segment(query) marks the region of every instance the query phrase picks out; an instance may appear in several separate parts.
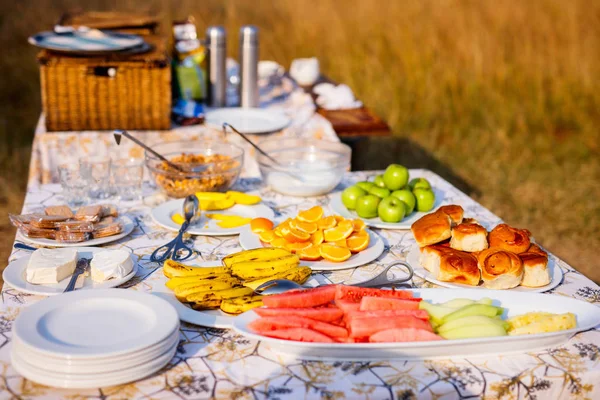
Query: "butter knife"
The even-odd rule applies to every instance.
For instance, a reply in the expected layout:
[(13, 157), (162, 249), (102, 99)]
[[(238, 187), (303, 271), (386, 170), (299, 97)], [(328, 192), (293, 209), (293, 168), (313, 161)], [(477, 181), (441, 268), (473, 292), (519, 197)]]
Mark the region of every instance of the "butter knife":
[(74, 290), (79, 275), (84, 274), (90, 267), (91, 259), (82, 258), (77, 261), (75, 270), (66, 288), (63, 293), (69, 292)]

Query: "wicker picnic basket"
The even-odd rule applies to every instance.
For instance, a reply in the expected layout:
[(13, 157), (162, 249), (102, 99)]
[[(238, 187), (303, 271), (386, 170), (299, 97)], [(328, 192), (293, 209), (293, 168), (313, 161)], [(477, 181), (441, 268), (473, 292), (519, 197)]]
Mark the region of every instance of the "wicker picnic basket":
[[(171, 100), (171, 70), (166, 37), (149, 35), (143, 38), (151, 46), (151, 50), (143, 53), (129, 52), (114, 53), (100, 56), (74, 56), (43, 50), (37, 55), (40, 66), (42, 102), (47, 131), (69, 131), (121, 129), (138, 130), (165, 130), (170, 128)], [(78, 22), (94, 26), (87, 19), (79, 17)]]

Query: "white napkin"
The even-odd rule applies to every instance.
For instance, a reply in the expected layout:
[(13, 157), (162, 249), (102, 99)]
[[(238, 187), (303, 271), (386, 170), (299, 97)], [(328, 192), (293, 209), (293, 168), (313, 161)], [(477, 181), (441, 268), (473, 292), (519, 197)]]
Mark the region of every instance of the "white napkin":
[(322, 108), (330, 110), (348, 109), (359, 108), (363, 106), (362, 102), (356, 100), (352, 91), (349, 86), (342, 84), (336, 86), (329, 83), (322, 83), (317, 85), (313, 88), (313, 92), (318, 95), (316, 102)]

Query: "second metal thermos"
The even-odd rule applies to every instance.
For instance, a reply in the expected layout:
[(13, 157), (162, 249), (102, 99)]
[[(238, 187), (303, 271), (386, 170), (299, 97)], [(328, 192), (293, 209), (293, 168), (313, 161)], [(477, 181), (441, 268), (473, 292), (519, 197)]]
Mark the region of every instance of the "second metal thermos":
[(209, 50), (208, 79), (208, 104), (213, 107), (226, 107), (226, 85), (227, 81), (226, 64), (226, 33), (224, 28), (220, 26), (212, 26), (207, 29), (206, 34), (207, 45)]
[(240, 33), (240, 76), (241, 80), (240, 85), (240, 97), (241, 107), (259, 107), (258, 74), (259, 46), (258, 28), (252, 25), (246, 25), (241, 28)]

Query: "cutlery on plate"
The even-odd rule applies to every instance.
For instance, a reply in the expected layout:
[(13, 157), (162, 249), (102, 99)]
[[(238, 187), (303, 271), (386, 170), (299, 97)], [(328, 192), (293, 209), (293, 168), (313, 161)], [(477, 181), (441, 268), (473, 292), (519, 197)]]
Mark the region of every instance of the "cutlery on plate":
[[(410, 265), (402, 261), (395, 261), (386, 266), (382, 272), (373, 278), (369, 280), (350, 285), (350, 286), (363, 287), (379, 287), (392, 286), (408, 282), (413, 278), (413, 270)], [(285, 279), (276, 279), (263, 283), (255, 289), (255, 293), (262, 295), (269, 295), (282, 293), (296, 289), (306, 289), (309, 287), (305, 287), (293, 281)], [(387, 273), (391, 268), (399, 265), (404, 267), (408, 272), (407, 276), (397, 279), (389, 280)]]
[(34, 251), (38, 248), (31, 246), (21, 243), (15, 243), (13, 247), (17, 249), (28, 251)]
[(80, 275), (85, 273), (89, 270), (90, 266), (91, 259), (86, 258), (82, 258), (77, 261), (75, 270), (66, 288), (63, 293), (69, 292), (74, 290), (77, 280)]

